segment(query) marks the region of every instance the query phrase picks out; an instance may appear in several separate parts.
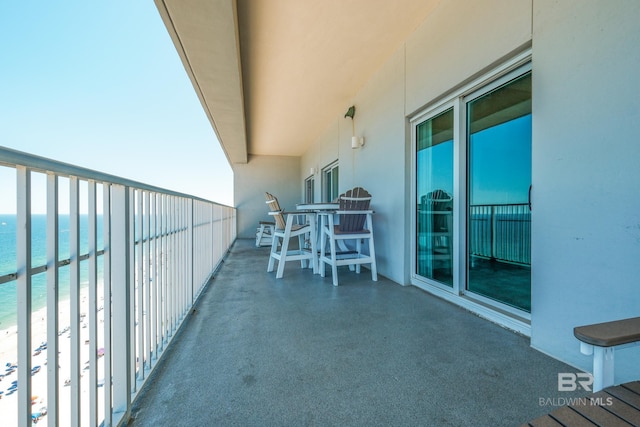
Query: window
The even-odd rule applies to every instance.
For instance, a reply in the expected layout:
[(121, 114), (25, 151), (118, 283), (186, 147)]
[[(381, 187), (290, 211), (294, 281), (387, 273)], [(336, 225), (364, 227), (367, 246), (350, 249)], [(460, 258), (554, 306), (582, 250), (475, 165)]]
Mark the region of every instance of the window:
[(315, 181), (314, 176), (312, 175), (305, 180), (305, 185), (304, 202), (307, 203), (314, 203)]
[(338, 191), (339, 177), (339, 173), (338, 162), (336, 161), (322, 170), (322, 175), (323, 197), (323, 202), (330, 202), (336, 199), (339, 195)]

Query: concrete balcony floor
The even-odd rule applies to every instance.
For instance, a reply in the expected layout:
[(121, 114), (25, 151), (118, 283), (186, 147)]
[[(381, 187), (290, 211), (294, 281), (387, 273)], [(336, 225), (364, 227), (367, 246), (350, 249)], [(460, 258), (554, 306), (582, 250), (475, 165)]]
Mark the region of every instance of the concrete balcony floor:
[(251, 240), (238, 240), (214, 280), (207, 288), (134, 405), (130, 425), (137, 426), (393, 426), (516, 426), (553, 410), (550, 399), (586, 396), (587, 392), (558, 392), (558, 373), (578, 371), (529, 347), (529, 340), (409, 285), (405, 288), (382, 277), (374, 283), (367, 269), (359, 275), (344, 268), (340, 269), (340, 287), (332, 287), (329, 269), (325, 279), (299, 268), (299, 263), (288, 262), (283, 279), (275, 279), (275, 273), (266, 273), (268, 248), (255, 248)]

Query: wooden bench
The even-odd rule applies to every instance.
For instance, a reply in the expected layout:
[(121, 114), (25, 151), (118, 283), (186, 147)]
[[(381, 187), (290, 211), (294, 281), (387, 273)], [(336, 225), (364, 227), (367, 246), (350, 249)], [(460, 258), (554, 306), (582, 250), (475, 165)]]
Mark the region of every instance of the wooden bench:
[(640, 345), (640, 317), (626, 319), (577, 327), (574, 328), (574, 336), (581, 341), (581, 352), (586, 355), (593, 355), (593, 391), (597, 392), (614, 384), (614, 349), (621, 349), (630, 347)]
[(640, 426), (640, 382), (637, 381), (610, 387), (596, 393), (589, 397), (571, 399), (571, 404), (563, 406), (548, 414), (522, 425), (521, 427), (540, 427), (605, 426), (610, 427), (627, 426)]

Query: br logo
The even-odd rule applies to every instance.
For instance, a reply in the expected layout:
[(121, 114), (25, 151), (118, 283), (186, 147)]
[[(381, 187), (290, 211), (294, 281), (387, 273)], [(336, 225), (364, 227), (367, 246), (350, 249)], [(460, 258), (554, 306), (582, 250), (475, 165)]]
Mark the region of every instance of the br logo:
[(558, 391), (571, 391), (580, 390), (591, 391), (594, 379), (592, 374), (588, 373), (558, 373)]

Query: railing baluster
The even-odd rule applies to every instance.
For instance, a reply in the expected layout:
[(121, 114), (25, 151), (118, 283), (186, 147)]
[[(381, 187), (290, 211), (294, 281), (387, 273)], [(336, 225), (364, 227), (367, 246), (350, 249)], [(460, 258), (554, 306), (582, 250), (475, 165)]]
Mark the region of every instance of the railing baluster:
[(144, 210), (145, 214), (144, 219), (145, 228), (143, 233), (146, 237), (144, 245), (144, 269), (145, 273), (144, 277), (145, 299), (143, 306), (145, 311), (144, 321), (145, 341), (145, 346), (144, 357), (146, 361), (146, 365), (150, 370), (151, 366), (151, 280), (151, 211), (150, 213), (151, 204), (150, 199), (152, 194), (148, 192), (144, 192)]
[(192, 281), (190, 276), (193, 272), (192, 253), (193, 250), (192, 245), (193, 222), (190, 216), (192, 212), (190, 208), (190, 204), (188, 200), (182, 198), (183, 210), (183, 223), (184, 227), (183, 236), (183, 242), (185, 249), (183, 253), (183, 260), (182, 275), (183, 279), (182, 304), (181, 310), (182, 314), (181, 318), (184, 319), (188, 311), (188, 307), (191, 305)]
[(104, 247), (103, 260), (103, 284), (104, 340), (103, 371), (104, 369), (104, 401), (105, 415), (103, 425), (105, 427), (111, 427), (113, 422), (112, 412), (113, 414), (112, 367), (112, 298), (111, 287), (112, 271), (111, 256), (112, 252), (111, 235), (111, 194), (112, 186), (107, 183), (103, 183), (103, 243)]
[(70, 189), (69, 228), (69, 235), (70, 263), (69, 267), (70, 277), (70, 326), (71, 364), (70, 368), (71, 410), (71, 425), (75, 427), (80, 425), (81, 421), (81, 389), (80, 378), (81, 370), (80, 347), (80, 238), (79, 211), (79, 181), (77, 177), (72, 176), (69, 180)]
[(183, 265), (184, 249), (183, 242), (184, 238), (183, 227), (183, 207), (182, 200), (176, 197), (176, 245), (177, 249), (175, 254), (176, 266), (176, 271), (175, 306), (175, 320), (173, 328), (175, 332), (177, 324), (182, 317), (182, 296), (184, 282), (183, 277), (183, 271), (182, 269)]
[(166, 216), (166, 236), (165, 243), (166, 247), (165, 258), (165, 319), (165, 342), (172, 336), (172, 284), (174, 283), (174, 279), (172, 276), (173, 268), (172, 264), (173, 246), (173, 218), (172, 203), (173, 199), (170, 195), (166, 201), (167, 205)]
[(130, 337), (132, 333), (130, 329), (130, 270), (129, 243), (131, 239), (129, 225), (129, 188), (121, 185), (113, 185), (112, 190), (112, 219), (111, 242), (112, 294), (112, 324), (113, 332), (112, 336), (113, 390), (113, 414), (123, 416), (129, 409), (130, 389)]
[(174, 308), (175, 312), (173, 327), (174, 334), (175, 333), (178, 322), (182, 314), (181, 299), (182, 301), (182, 287), (183, 283), (182, 272), (183, 244), (182, 219), (182, 204), (180, 198), (175, 198), (176, 223), (175, 244), (176, 249), (174, 254), (175, 266)]
[(176, 254), (177, 262), (177, 278), (176, 282), (177, 286), (176, 293), (177, 294), (176, 301), (176, 324), (173, 326), (175, 331), (178, 322), (183, 318), (184, 284), (185, 284), (184, 275), (185, 240), (184, 219), (184, 204), (182, 198), (177, 198), (178, 231), (177, 235), (178, 245), (178, 250)]
[(183, 237), (183, 243), (185, 247), (183, 254), (183, 260), (182, 275), (183, 279), (182, 306), (181, 308), (182, 314), (181, 318), (184, 319), (188, 312), (188, 308), (191, 304), (191, 298), (192, 288), (190, 275), (193, 271), (192, 256), (192, 240), (191, 235), (193, 231), (193, 226), (192, 219), (190, 217), (191, 210), (189, 201), (183, 198), (183, 222), (184, 226)]
[(89, 284), (89, 308), (88, 312), (89, 322), (89, 390), (90, 397), (89, 412), (90, 425), (98, 425), (97, 403), (98, 401), (97, 390), (97, 312), (97, 237), (97, 217), (96, 194), (96, 182), (91, 179), (88, 183), (88, 222)]
[(58, 286), (59, 228), (58, 197), (58, 180), (56, 175), (52, 173), (47, 173), (47, 270), (46, 274), (47, 288), (47, 376), (48, 427), (56, 427), (59, 423), (59, 376), (58, 333), (59, 329), (58, 308)]
[(156, 306), (156, 345), (155, 343), (156, 359), (157, 359), (162, 349), (162, 282), (163, 278), (162, 269), (162, 201), (163, 194), (158, 194), (156, 198), (156, 228), (155, 253), (154, 284), (154, 288), (156, 292), (155, 302)]
[(162, 200), (162, 217), (161, 240), (161, 262), (162, 268), (161, 297), (162, 312), (161, 315), (162, 328), (161, 343), (161, 351), (164, 351), (164, 345), (167, 340), (168, 321), (167, 298), (167, 285), (168, 269), (167, 242), (168, 238), (167, 234), (168, 228), (168, 196), (163, 195)]
[(179, 303), (180, 287), (180, 256), (181, 248), (180, 217), (180, 205), (177, 197), (173, 197), (173, 210), (174, 216), (173, 231), (173, 250), (172, 254), (173, 266), (173, 276), (172, 297), (173, 301), (172, 308), (172, 336), (175, 335), (176, 327), (180, 313)]
[(31, 426), (31, 379), (30, 375), (31, 367), (31, 266), (32, 259), (31, 242), (31, 171), (25, 167), (17, 167), (16, 185), (17, 205), (16, 231), (17, 291), (18, 315), (17, 319), (18, 333), (18, 410), (20, 427)]
[(135, 219), (136, 211), (135, 196), (136, 190), (132, 188), (128, 188), (128, 195), (129, 200), (128, 219), (130, 238), (127, 240), (129, 248), (128, 257), (129, 255), (129, 276), (128, 289), (129, 293), (128, 298), (128, 315), (129, 325), (127, 329), (129, 332), (129, 358), (128, 362), (129, 366), (129, 381), (130, 391), (137, 392), (137, 383), (136, 378), (137, 372), (136, 365), (137, 361), (136, 346), (136, 339), (137, 335), (135, 309), (135, 286), (136, 282), (135, 275), (135, 254), (136, 244)]
[(222, 235), (220, 234), (220, 230), (217, 223), (217, 216), (219, 208), (216, 206), (212, 206), (210, 210), (211, 236), (212, 250), (214, 254), (214, 259), (220, 259), (222, 253), (220, 249), (221, 245), (220, 240), (222, 240)]
[(173, 197), (169, 196), (167, 199), (167, 234), (166, 239), (167, 251), (165, 256), (166, 262), (165, 286), (166, 308), (166, 333), (165, 338), (166, 340), (172, 337), (172, 320), (173, 316), (172, 303), (172, 284), (174, 284), (173, 269), (172, 260), (174, 243), (173, 242)]
[(170, 288), (169, 297), (170, 316), (169, 329), (169, 336), (173, 337), (175, 328), (176, 308), (177, 269), (176, 266), (177, 250), (178, 244), (177, 244), (176, 221), (176, 198), (172, 195), (170, 205), (170, 247), (169, 251), (170, 255), (170, 263), (169, 261), (170, 272), (169, 276), (170, 280), (169, 284)]
[(144, 344), (144, 320), (143, 316), (144, 310), (144, 285), (143, 287), (144, 279), (143, 273), (144, 261), (144, 253), (143, 248), (144, 244), (143, 221), (143, 191), (136, 191), (137, 210), (136, 213), (136, 237), (138, 240), (136, 247), (136, 269), (137, 271), (135, 283), (137, 288), (137, 294), (135, 307), (136, 311), (136, 319), (134, 329), (137, 335), (137, 364), (136, 369), (137, 373), (136, 377), (139, 379), (144, 379), (144, 363), (145, 359)]
[(179, 320), (183, 319), (185, 314), (186, 288), (186, 259), (188, 252), (186, 245), (187, 238), (186, 219), (186, 204), (183, 198), (179, 198), (179, 205), (180, 229), (179, 237), (180, 235), (180, 243), (179, 245), (180, 249), (178, 254), (179, 258), (179, 276), (178, 318)]

